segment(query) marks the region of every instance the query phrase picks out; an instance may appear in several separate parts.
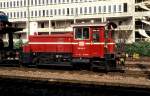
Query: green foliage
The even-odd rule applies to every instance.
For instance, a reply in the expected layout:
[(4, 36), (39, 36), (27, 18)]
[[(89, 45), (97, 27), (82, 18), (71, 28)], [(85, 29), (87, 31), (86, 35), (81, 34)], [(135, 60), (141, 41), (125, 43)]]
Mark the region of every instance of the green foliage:
[(142, 42), (137, 42), (130, 44), (126, 44), (125, 49), (126, 53), (131, 54), (129, 55), (134, 55), (132, 54), (137, 53), (141, 56), (150, 56), (150, 42), (140, 41)]
[(16, 49), (20, 49), (22, 47), (23, 43), (23, 41), (21, 39), (19, 40), (16, 42), (15, 41), (14, 48)]

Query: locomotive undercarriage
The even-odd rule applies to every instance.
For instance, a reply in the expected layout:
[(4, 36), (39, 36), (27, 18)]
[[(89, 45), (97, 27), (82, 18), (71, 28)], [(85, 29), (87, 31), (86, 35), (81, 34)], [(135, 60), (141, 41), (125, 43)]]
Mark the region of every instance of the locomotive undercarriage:
[(107, 71), (115, 70), (119, 70), (121, 69), (123, 65), (122, 65), (117, 62), (117, 58), (113, 55), (115, 54), (105, 54), (105, 58), (100, 58), (96, 57), (92, 58), (73, 58), (71, 53), (45, 53), (43, 52), (33, 53), (32, 52), (30, 53), (23, 54), (22, 63), (23, 65), (28, 66), (40, 66), (38, 65), (46, 66), (44, 65), (49, 66), (68, 66), (76, 68), (81, 68), (79, 67), (83, 68), (84, 67), (92, 69), (96, 68), (99, 69), (103, 69)]
[(61, 66), (71, 66), (72, 54), (70, 53), (45, 53), (39, 52), (37, 53), (28, 53), (24, 54), (23, 59), (23, 63), (28, 66), (33, 66), (46, 65)]

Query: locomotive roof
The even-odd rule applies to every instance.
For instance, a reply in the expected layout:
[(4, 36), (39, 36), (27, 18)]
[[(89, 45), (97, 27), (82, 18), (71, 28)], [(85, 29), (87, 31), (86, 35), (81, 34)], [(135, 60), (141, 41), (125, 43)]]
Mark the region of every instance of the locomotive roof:
[(106, 23), (75, 23), (77, 24), (73, 24), (72, 27), (93, 27), (91, 26), (95, 27), (98, 26), (96, 27), (101, 26), (106, 26)]

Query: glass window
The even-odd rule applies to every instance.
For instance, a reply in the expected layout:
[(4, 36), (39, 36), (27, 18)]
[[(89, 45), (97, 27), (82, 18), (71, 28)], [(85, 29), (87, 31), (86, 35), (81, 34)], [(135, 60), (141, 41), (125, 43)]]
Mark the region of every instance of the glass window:
[(99, 13), (101, 13), (101, 6), (99, 6)]
[(43, 16), (45, 16), (45, 10), (43, 10), (42, 14), (43, 12)]
[(69, 8), (67, 8), (67, 15), (71, 14), (70, 13)]
[(35, 0), (35, 5), (37, 5), (37, 0)]
[[(12, 2), (10, 2), (10, 7), (12, 7)], [(1, 5), (2, 7), (2, 2)]]
[(84, 7), (84, 14), (87, 14), (87, 7)]
[(80, 14), (82, 14), (82, 7), (80, 7)]
[(49, 10), (46, 10), (46, 16), (50, 15), (49, 14)]
[(17, 12), (17, 18), (19, 18), (19, 12)]
[(33, 17), (33, 11), (31, 11), (31, 17)]
[(106, 12), (106, 6), (103, 6), (103, 12)]
[(92, 8), (90, 6), (89, 8), (89, 14), (93, 13), (92, 12)]
[(109, 5), (108, 7), (108, 11), (110, 14), (111, 10), (111, 5)]
[(114, 5), (113, 8), (114, 13), (116, 13), (116, 5)]
[(33, 5), (33, 0), (31, 0), (31, 5)]
[(89, 28), (76, 28), (74, 29), (75, 33), (75, 39), (83, 40), (84, 39), (89, 39)]
[(82, 39), (82, 28), (75, 28), (75, 39)]
[(99, 30), (95, 28), (93, 30), (93, 36), (92, 34), (93, 40), (93, 42), (99, 42)]
[(78, 8), (75, 8), (76, 12), (75, 10), (76, 13), (74, 14), (78, 15)]
[(71, 15), (75, 14), (74, 13), (74, 11), (72, 7), (71, 9)]
[(20, 17), (22, 18), (23, 17), (23, 13), (21, 11), (20, 13)]
[(24, 6), (26, 6), (26, 0), (24, 0)]
[(58, 15), (61, 15), (61, 9), (58, 9)]
[(19, 1), (17, 1), (17, 8), (19, 5)]
[(96, 5), (94, 8), (94, 12), (95, 14), (97, 10), (96, 9)]
[(37, 11), (35, 11), (35, 17), (37, 17)]
[(41, 10), (39, 10), (39, 16), (41, 16)]
[(16, 13), (14, 11), (14, 18), (16, 18)]
[[(23, 4), (22, 0), (20, 2), (20, 6), (23, 6)], [(25, 4), (24, 3), (24, 5), (25, 5)]]
[(50, 4), (54, 3), (52, 1), (52, 0), (50, 0)]
[(41, 0), (39, 0), (39, 5), (41, 5)]
[(121, 5), (119, 5), (119, 12), (121, 12)]
[(16, 7), (16, 2), (15, 1), (13, 2), (14, 6), (12, 7)]
[(54, 15), (57, 15), (57, 11), (58, 10), (54, 9)]
[(9, 7), (9, 2), (7, 2), (7, 7)]
[(24, 18), (26, 18), (26, 11), (24, 11)]
[(53, 10), (51, 9), (50, 11), (50, 15), (53, 15)]
[(65, 8), (63, 8), (63, 15), (65, 15)]

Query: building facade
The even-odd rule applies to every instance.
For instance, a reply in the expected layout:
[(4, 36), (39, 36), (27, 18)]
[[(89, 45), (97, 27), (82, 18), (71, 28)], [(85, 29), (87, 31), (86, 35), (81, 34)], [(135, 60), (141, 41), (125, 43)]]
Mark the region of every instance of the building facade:
[[(139, 19), (140, 10), (136, 5), (140, 7), (138, 4), (142, 2), (139, 0), (90, 0), (0, 0), (0, 11), (4, 11), (9, 17), (9, 21), (13, 23), (12, 27), (13, 26), (24, 28), (24, 30), (20, 32), (22, 35), (22, 40), (23, 38), (26, 42), (29, 34), (34, 35), (32, 34), (36, 33), (40, 35), (49, 34), (55, 34), (63, 32), (72, 32), (73, 30), (71, 26), (71, 25), (75, 23), (102, 22), (115, 22), (118, 26), (115, 32), (114, 37), (117, 42), (118, 42), (122, 39), (120, 38), (125, 38), (127, 43), (130, 43), (135, 42), (136, 38), (136, 31), (140, 31), (136, 29), (139, 21), (138, 21), (141, 17)], [(147, 23), (145, 29), (149, 30)], [(150, 2), (148, 1), (144, 1), (148, 3)], [(140, 35), (139, 38), (141, 38)], [(148, 11), (150, 10), (145, 10)]]

